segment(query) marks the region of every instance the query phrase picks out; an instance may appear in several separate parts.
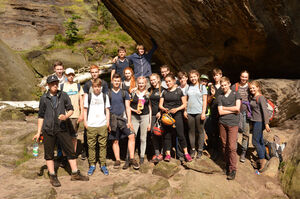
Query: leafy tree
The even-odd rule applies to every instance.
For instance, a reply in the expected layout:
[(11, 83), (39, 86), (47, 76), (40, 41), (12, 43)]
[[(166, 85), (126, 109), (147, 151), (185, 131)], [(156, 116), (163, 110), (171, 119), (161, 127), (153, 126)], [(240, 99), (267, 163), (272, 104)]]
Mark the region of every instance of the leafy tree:
[(81, 38), (78, 33), (79, 31), (75, 20), (80, 19), (80, 16), (76, 15), (71, 15), (73, 16), (69, 18), (64, 22), (65, 32), (66, 42), (68, 45), (72, 45), (81, 39)]

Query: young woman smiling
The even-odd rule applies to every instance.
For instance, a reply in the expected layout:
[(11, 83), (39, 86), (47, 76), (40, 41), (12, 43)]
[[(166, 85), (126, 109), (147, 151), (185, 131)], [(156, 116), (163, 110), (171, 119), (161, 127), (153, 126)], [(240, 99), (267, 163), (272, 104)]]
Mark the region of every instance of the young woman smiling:
[(165, 157), (165, 161), (170, 161), (171, 157), (170, 150), (171, 150), (172, 140), (172, 133), (174, 137), (177, 134), (179, 141), (180, 144), (184, 152), (185, 160), (188, 162), (192, 161), (192, 159), (189, 154), (187, 148), (187, 143), (184, 135), (183, 112), (186, 106), (186, 98), (185, 98), (181, 89), (177, 87), (176, 82), (176, 80), (173, 74), (168, 74), (165, 79), (168, 89), (163, 91), (161, 98), (160, 97), (159, 107), (163, 112), (170, 113), (173, 118), (174, 118), (176, 122), (176, 129), (171, 126), (164, 126), (166, 131), (164, 135), (164, 149), (166, 153)]

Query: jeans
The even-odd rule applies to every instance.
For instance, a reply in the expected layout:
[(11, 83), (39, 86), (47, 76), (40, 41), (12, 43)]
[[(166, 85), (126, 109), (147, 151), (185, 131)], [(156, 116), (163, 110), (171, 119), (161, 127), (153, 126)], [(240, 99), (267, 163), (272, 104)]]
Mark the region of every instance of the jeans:
[(253, 122), (253, 133), (252, 142), (256, 149), (258, 156), (259, 159), (265, 159), (265, 146), (263, 138), (263, 132), (264, 128), (263, 126), (263, 122)]

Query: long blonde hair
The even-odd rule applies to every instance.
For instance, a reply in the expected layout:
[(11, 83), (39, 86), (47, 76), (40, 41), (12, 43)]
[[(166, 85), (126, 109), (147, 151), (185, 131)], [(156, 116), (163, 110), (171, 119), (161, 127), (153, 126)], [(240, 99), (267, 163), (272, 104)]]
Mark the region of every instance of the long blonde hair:
[[(150, 78), (153, 76), (157, 78), (158, 83), (159, 87), (159, 95), (161, 95), (161, 80), (160, 76), (156, 73), (152, 73), (150, 76)], [(150, 84), (151, 86), (150, 95), (152, 95), (154, 89), (155, 89), (151, 83)]]

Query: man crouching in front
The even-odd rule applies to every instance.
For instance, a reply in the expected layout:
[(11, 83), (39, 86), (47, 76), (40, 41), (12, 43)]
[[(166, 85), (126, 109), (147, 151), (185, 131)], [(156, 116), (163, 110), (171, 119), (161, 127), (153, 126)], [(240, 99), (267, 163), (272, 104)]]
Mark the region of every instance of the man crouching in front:
[(86, 176), (82, 176), (80, 172), (77, 167), (76, 157), (71, 137), (67, 130), (66, 121), (73, 113), (73, 107), (71, 103), (70, 99), (66, 93), (58, 90), (59, 79), (54, 75), (47, 77), (47, 83), (50, 90), (42, 96), (40, 100), (39, 106), (38, 121), (38, 130), (37, 134), (32, 138), (37, 140), (40, 136), (42, 131), (44, 138), (44, 149), (46, 164), (48, 168), (49, 175), (52, 186), (57, 187), (61, 186), (54, 169), (54, 149), (58, 139), (61, 144), (62, 150), (66, 153), (68, 161), (72, 170), (71, 179), (73, 181), (87, 181), (90, 179)]

